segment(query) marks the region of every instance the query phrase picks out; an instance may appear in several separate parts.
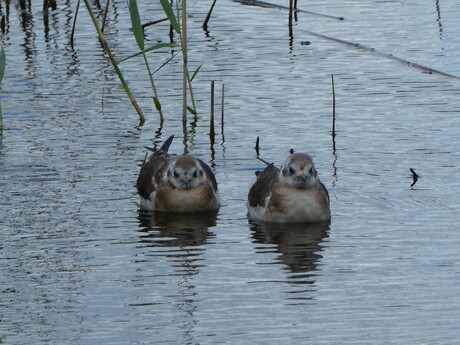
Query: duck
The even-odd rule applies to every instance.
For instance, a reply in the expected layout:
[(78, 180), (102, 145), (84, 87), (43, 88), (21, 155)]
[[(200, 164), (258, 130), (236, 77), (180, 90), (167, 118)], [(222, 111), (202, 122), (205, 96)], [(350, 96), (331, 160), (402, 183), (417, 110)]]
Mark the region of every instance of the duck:
[(161, 146), (159, 149), (149, 149), (153, 152), (149, 158), (145, 160), (141, 167), (136, 184), (137, 191), (140, 197), (140, 205), (143, 210), (154, 211), (173, 213), (191, 213), (217, 210), (220, 206), (220, 198), (216, 179), (210, 167), (203, 161), (191, 155), (177, 155), (168, 153), (169, 149), (174, 138), (172, 134)]
[(324, 184), (321, 182), (311, 156), (306, 153), (295, 153), (292, 149), (281, 168), (275, 167), (273, 163), (269, 163), (261, 159), (266, 165), (265, 170), (256, 172), (257, 179), (251, 187), (248, 193), (247, 203), (248, 217), (253, 220), (265, 222), (282, 223), (308, 223), (328, 221), (331, 217), (329, 194)]

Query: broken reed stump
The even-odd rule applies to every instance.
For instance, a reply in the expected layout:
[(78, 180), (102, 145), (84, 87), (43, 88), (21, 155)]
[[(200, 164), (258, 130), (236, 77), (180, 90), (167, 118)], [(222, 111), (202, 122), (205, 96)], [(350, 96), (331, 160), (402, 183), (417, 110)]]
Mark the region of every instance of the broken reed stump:
[(335, 125), (336, 115), (335, 108), (336, 104), (335, 95), (334, 76), (335, 75), (331, 74), (332, 93), (332, 107), (333, 105), (332, 112), (332, 136), (334, 139), (336, 134), (335, 131)]
[(215, 142), (215, 134), (214, 115), (214, 81), (211, 81), (211, 85), (210, 106), (210, 131), (209, 133), (211, 146), (213, 146)]
[(221, 133), (223, 136), (224, 132), (224, 84), (222, 85), (221, 96)]

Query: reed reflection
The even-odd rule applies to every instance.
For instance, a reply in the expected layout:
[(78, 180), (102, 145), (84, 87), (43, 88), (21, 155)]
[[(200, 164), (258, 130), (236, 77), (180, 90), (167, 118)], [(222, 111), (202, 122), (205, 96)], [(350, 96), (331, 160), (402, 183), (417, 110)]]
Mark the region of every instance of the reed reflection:
[(314, 273), (317, 269), (319, 261), (322, 257), (323, 248), (321, 244), (328, 236), (328, 232), (330, 228), (330, 221), (326, 222), (306, 224), (288, 224), (258, 223), (251, 221), (250, 225), (253, 235), (254, 242), (264, 244), (275, 244), (279, 255), (276, 260), (285, 265), (291, 274), (289, 276), (289, 282), (298, 283), (314, 283), (313, 277)]

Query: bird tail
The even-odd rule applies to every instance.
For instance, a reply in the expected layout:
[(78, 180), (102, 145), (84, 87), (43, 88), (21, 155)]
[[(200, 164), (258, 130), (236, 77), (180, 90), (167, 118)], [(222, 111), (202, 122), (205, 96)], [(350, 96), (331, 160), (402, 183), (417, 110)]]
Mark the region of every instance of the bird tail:
[(174, 138), (174, 135), (171, 135), (162, 145), (159, 150), (165, 152), (163, 153), (167, 153), (172, 142)]
[(174, 135), (171, 135), (162, 145), (159, 149), (149, 147), (145, 146), (144, 147), (150, 151), (154, 152), (154, 153), (160, 151), (164, 153), (167, 153), (172, 142), (174, 138)]

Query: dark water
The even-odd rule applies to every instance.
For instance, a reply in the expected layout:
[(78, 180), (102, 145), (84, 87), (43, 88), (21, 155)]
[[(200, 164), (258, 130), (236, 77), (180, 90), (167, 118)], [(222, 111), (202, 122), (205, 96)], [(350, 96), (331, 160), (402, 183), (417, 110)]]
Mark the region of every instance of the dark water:
[[(13, 4), (1, 42), (7, 56), (7, 70), (2, 86), (3, 133), (0, 144), (1, 224), (0, 265), (0, 342), (6, 344), (212, 344), (216, 343), (261, 344), (456, 344), (460, 320), (459, 179), (460, 80), (439, 73), (460, 76), (459, 5), (454, 1), (317, 1), (299, 4), (299, 8), (346, 18), (342, 21), (299, 12), (290, 37), (286, 10), (248, 6), (229, 1), (217, 2), (206, 33), (200, 28), (210, 4), (189, 4), (190, 69), (204, 64), (193, 85), (199, 116), (188, 120), (186, 149), (211, 164), (219, 183), (223, 204), (219, 213), (193, 217), (161, 217), (139, 212), (134, 185), (146, 146), (176, 134), (171, 151), (183, 152), (181, 112), (181, 67), (178, 58), (155, 75), (166, 118), (161, 129), (151, 99), (152, 93), (141, 59), (132, 59), (121, 65), (148, 121), (139, 129), (137, 116), (106, 59), (83, 5), (78, 18), (74, 51), (69, 44), (74, 5), (59, 4), (44, 24), (41, 4), (34, 2), (25, 16)], [(247, 222), (245, 203), (247, 191), (261, 163), (255, 159), (254, 142), (259, 135), (262, 158), (281, 164), (290, 148), (313, 154), (320, 176), (331, 194), (332, 223), (313, 226), (264, 226)], [(137, 51), (124, 0), (110, 3), (106, 35), (119, 59)], [(225, 134), (218, 132), (212, 151), (209, 142), (209, 81), (216, 81), (216, 91), (225, 83)], [(166, 23), (146, 30), (148, 44), (169, 41)], [(162, 17), (159, 5), (140, 1), (143, 21)], [(337, 131), (334, 143), (331, 137), (332, 112), (331, 73), (335, 79)], [(172, 53), (166, 49), (149, 55), (152, 66), (160, 66)], [(409, 168), (413, 168), (422, 176), (412, 190)], [(435, 70), (431, 75), (414, 63)], [(220, 95), (215, 103), (220, 117)]]

